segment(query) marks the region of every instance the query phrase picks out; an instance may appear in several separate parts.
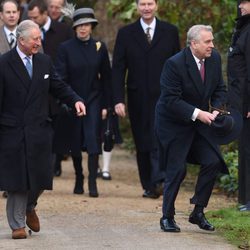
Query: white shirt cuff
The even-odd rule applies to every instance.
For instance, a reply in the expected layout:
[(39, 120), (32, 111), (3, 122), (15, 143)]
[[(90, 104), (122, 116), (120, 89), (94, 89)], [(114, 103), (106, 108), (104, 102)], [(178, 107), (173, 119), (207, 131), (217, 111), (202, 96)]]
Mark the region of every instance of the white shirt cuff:
[(196, 108), (195, 109), (192, 115), (191, 120), (195, 121), (200, 111), (200, 109)]

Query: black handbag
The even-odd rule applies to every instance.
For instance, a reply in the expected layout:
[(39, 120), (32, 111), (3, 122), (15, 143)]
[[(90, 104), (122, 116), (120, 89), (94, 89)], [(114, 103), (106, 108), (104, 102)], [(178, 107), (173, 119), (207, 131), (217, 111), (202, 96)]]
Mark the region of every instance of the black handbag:
[(113, 149), (115, 140), (115, 136), (113, 128), (113, 111), (110, 109), (108, 109), (107, 117), (106, 122), (106, 129), (104, 133), (104, 151), (109, 152)]

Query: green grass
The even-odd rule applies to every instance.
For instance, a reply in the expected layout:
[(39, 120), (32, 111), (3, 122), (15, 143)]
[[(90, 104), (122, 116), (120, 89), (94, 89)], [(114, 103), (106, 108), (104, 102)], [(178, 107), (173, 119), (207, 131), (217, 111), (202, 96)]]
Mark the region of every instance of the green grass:
[(250, 211), (240, 212), (235, 208), (226, 208), (228, 209), (223, 209), (216, 211), (211, 211), (207, 213), (207, 217), (208, 217), (210, 222), (215, 226), (217, 231), (231, 243), (237, 246), (241, 249), (250, 249)]

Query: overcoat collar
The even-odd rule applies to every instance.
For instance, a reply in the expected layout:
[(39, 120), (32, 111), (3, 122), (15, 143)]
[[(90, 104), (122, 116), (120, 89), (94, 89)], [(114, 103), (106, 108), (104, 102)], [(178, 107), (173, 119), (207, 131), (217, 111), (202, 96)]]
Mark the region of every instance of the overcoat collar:
[(16, 74), (20, 80), (20, 82), (23, 86), (25, 89), (27, 93), (27, 97), (26, 102), (27, 103), (32, 95), (33, 95), (35, 91), (41, 91), (39, 90), (41, 89), (36, 86), (40, 83), (40, 81), (39, 77), (41, 77), (41, 74), (39, 74), (39, 64), (38, 60), (37, 55), (33, 55), (33, 61), (32, 59), (33, 69), (33, 75), (31, 80), (30, 77), (22, 61), (15, 48), (10, 51), (11, 54), (10, 63), (10, 64), (13, 70)]
[(201, 78), (200, 73), (194, 58), (189, 47), (188, 47), (184, 50), (188, 72), (197, 90), (201, 96), (203, 96), (208, 93), (209, 88), (211, 87), (211, 83), (212, 67), (213, 67), (212, 62), (210, 58), (206, 58), (205, 61), (205, 81), (203, 82)]
[(135, 39), (140, 45), (143, 49), (148, 50), (152, 49), (159, 41), (162, 35), (162, 27), (161, 22), (160, 20), (156, 18), (156, 25), (154, 35), (151, 44), (148, 43), (145, 33), (142, 27), (139, 19), (133, 24), (132, 29), (132, 35)]
[(10, 60), (10, 66), (11, 66), (13, 70), (20, 79), (22, 84), (26, 90), (28, 92), (31, 80), (22, 60), (18, 54), (16, 50), (16, 48), (15, 48), (10, 51), (11, 55)]

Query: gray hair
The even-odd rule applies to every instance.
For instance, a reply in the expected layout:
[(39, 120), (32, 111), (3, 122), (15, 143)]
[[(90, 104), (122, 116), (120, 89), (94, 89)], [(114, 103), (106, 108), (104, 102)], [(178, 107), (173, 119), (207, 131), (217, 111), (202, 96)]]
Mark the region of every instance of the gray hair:
[(25, 20), (21, 22), (18, 26), (16, 32), (16, 36), (18, 40), (21, 37), (27, 37), (29, 34), (30, 30), (35, 28), (39, 29), (39, 26), (34, 22), (30, 20)]
[(187, 33), (187, 39), (186, 43), (188, 47), (189, 46), (191, 45), (191, 41), (195, 40), (199, 42), (200, 36), (201, 31), (203, 31), (213, 32), (213, 30), (211, 26), (210, 25), (206, 25), (198, 24), (200, 25), (195, 25), (190, 28)]

